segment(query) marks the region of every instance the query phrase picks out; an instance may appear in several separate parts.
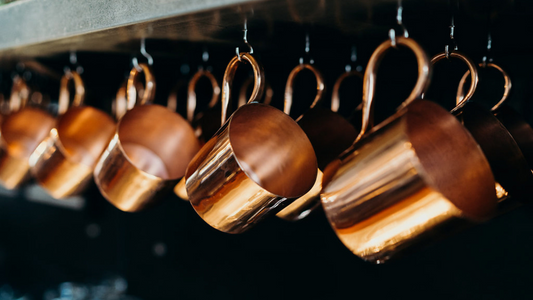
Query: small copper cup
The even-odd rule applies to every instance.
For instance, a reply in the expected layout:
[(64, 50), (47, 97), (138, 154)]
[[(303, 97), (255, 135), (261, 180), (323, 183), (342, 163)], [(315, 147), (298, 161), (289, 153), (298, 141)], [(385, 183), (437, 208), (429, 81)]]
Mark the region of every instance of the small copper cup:
[(318, 207), (320, 207), (320, 193), (322, 189), (322, 171), (331, 161), (335, 159), (345, 150), (350, 147), (357, 136), (356, 130), (350, 123), (337, 113), (335, 113), (339, 106), (338, 101), (338, 92), (335, 94), (337, 98), (332, 100), (333, 109), (328, 109), (317, 106), (322, 99), (325, 88), (323, 77), (319, 70), (309, 64), (300, 64), (291, 71), (288, 78), (285, 91), (284, 112), (290, 115), (293, 99), (293, 87), (296, 76), (303, 70), (309, 70), (314, 74), (317, 84), (317, 93), (311, 105), (309, 110), (297, 118), (297, 122), (306, 134), (310, 141), (315, 152), (318, 165), (317, 176), (312, 189), (307, 193), (293, 202), (281, 211), (277, 213), (277, 216), (288, 221), (297, 221), (303, 219)]
[[(84, 100), (85, 90), (84, 84), (79, 74), (73, 71), (69, 75), (65, 75), (61, 81), (59, 109), (59, 115), (56, 125), (50, 131), (49, 136), (40, 143), (30, 158), (31, 173), (36, 180), (52, 197), (59, 199), (77, 195), (83, 191), (92, 178), (93, 171), (97, 161), (113, 136), (115, 131), (115, 123), (109, 115), (102, 111), (92, 107), (82, 105)], [(76, 91), (72, 107), (67, 110), (69, 99), (68, 82), (71, 78), (74, 82)]]
[(11, 114), (7, 116), (1, 124), (0, 157), (0, 185), (8, 189), (14, 189), (18, 187), (29, 178), (30, 162), (30, 157), (39, 144), (44, 140), (55, 124), (55, 118), (51, 115), (41, 109), (27, 106), (29, 94), (29, 89), (23, 80), (19, 78), (14, 84), (10, 99), (10, 106)]
[(496, 208), (495, 182), (486, 158), (474, 139), (455, 117), (435, 103), (419, 99), (429, 85), (431, 70), (430, 61), (422, 48), (411, 38), (395, 37), (396, 45), (407, 47), (413, 51), (417, 59), (419, 76), (414, 89), (396, 113), (367, 133), (371, 122), (377, 68), (384, 54), (394, 46), (390, 40), (384, 42), (373, 52), (364, 75), (362, 127), (356, 142), (336, 160), (329, 164), (325, 171), (321, 199), (327, 218), (341, 241), (356, 255), (365, 260), (376, 263), (382, 263), (410, 247), (422, 241), (458, 218), (479, 221), (491, 216)]
[[(263, 69), (250, 53), (241, 53), (231, 60), (226, 70), (223, 81), (222, 104), (222, 117), (223, 125), (213, 138), (207, 142), (190, 163), (186, 173), (186, 189), (192, 206), (202, 219), (211, 226), (221, 231), (229, 233), (242, 233), (266, 217), (277, 212), (293, 200), (303, 195), (311, 189), (316, 178), (317, 162), (311, 143), (297, 123), (284, 113), (270, 106), (253, 102), (259, 99), (264, 86)], [(226, 113), (229, 103), (231, 86), (238, 65), (245, 62), (251, 65), (254, 73), (255, 83), (251, 98), (247, 104), (237, 109), (226, 122)]]
[(127, 86), (128, 111), (119, 121), (112, 139), (96, 165), (94, 172), (95, 181), (101, 193), (108, 201), (121, 210), (129, 212), (135, 212), (152, 206), (174, 187), (183, 175), (189, 162), (199, 149), (199, 143), (190, 124), (178, 114), (162, 106), (148, 103), (153, 99), (155, 92), (155, 82), (150, 67), (145, 64), (139, 64), (145, 77), (146, 83), (142, 99), (137, 101), (135, 84), (140, 73), (135, 67), (131, 70)]

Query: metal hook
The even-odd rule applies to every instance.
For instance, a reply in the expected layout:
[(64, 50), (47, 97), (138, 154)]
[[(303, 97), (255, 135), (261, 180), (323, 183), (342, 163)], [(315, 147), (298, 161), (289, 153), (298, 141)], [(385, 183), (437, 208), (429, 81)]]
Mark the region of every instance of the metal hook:
[(351, 72), (354, 67), (352, 66), (355, 66), (355, 71), (360, 72), (361, 72), (363, 68), (362, 67), (361, 65), (355, 65), (355, 62), (356, 64), (358, 58), (357, 55), (357, 49), (355, 45), (353, 45), (351, 49), (350, 63), (348, 63), (345, 67), (345, 71), (347, 72)]
[(305, 37), (305, 43), (304, 54), (301, 58), (300, 56), (299, 62), (300, 64), (304, 64), (305, 62), (305, 57), (307, 57), (309, 62), (309, 64), (314, 64), (314, 60), (310, 55), (310, 39), (309, 34), (307, 31)]
[[(146, 47), (145, 38), (142, 38), (141, 40), (141, 44), (140, 51), (141, 53), (147, 60), (148, 65), (151, 66), (153, 65), (153, 57), (146, 51)], [(133, 57), (132, 60), (133, 65), (138, 72), (142, 72), (143, 70), (140, 66), (137, 57)]]
[(449, 36), (450, 40), (450, 44), (446, 45), (445, 46), (445, 50), (444, 52), (447, 59), (451, 58), (450, 57), (451, 52), (456, 51), (458, 50), (458, 46), (455, 37), (455, 27), (456, 29), (455, 22), (455, 10), (453, 5), (452, 4), (452, 0), (449, 0), (450, 11), (451, 15), (451, 19), (449, 29), (450, 27), (450, 32)]
[[(82, 66), (78, 63), (77, 53), (75, 50), (71, 50), (69, 56), (69, 61), (71, 66), (67, 66), (64, 68), (64, 72), (67, 73), (68, 73), (73, 69), (79, 74), (83, 74), (84, 70)], [(71, 67), (72, 65), (72, 69)]]
[[(407, 29), (403, 23), (403, 9), (402, 0), (398, 0), (397, 13), (396, 17), (397, 25), (401, 28), (403, 37), (408, 38), (409, 36)], [(397, 37), (396, 30), (393, 28), (389, 30), (389, 35), (391, 42), (391, 46), (396, 47), (396, 35)]]
[[(249, 42), (248, 43), (247, 36), (248, 28), (247, 23), (247, 19), (245, 16), (244, 25), (244, 30), (243, 28), (244, 33), (243, 38), (244, 43), (249, 47), (249, 53), (252, 54), (253, 54), (253, 48)], [(238, 45), (236, 48), (236, 54), (237, 56), (239, 61), (241, 61), (240, 51)]]
[(485, 56), (483, 56), (482, 61), (483, 68), (484, 67), (486, 67), (488, 63), (492, 62), (493, 60), (491, 56), (490, 55), (492, 47), (492, 39), (490, 31), (488, 34), (487, 45), (486, 49), (487, 51)]

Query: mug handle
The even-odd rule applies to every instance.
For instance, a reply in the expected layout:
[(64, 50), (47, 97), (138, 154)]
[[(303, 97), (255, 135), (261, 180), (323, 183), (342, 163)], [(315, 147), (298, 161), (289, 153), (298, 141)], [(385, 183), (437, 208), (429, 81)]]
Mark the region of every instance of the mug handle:
[[(323, 94), (325, 89), (324, 79), (320, 71), (310, 64), (304, 63), (297, 66), (291, 71), (287, 80), (285, 91), (285, 95), (284, 106), (283, 111), (289, 116), (292, 107), (293, 99), (293, 91), (294, 81), (297, 75), (302, 71), (307, 69), (311, 71), (316, 78), (317, 86), (317, 92), (315, 98), (309, 108), (310, 109), (314, 108), (319, 102), (323, 98)], [(295, 120), (299, 120), (302, 118), (303, 114)]]
[(140, 71), (135, 67), (132, 68), (128, 77), (126, 90), (127, 106), (126, 105), (127, 110), (131, 110), (134, 106), (139, 105), (143, 105), (154, 100), (156, 85), (152, 70), (150, 66), (145, 63), (140, 63), (139, 66), (142, 70), (145, 76), (145, 87), (142, 99), (138, 102), (137, 95), (137, 91), (136, 84)]
[(263, 94), (265, 85), (264, 80), (264, 71), (262, 65), (249, 53), (243, 52), (238, 55), (234, 56), (226, 68), (222, 84), (222, 97), (221, 101), (222, 103), (221, 126), (225, 123), (227, 116), (227, 112), (231, 95), (230, 89), (239, 63), (246, 62), (250, 64), (252, 68), (254, 76), (254, 86), (252, 94), (247, 103), (257, 102)]
[[(466, 72), (474, 74), (471, 79), (471, 84), (468, 92), (466, 96), (461, 98), (456, 97), (456, 105), (451, 111), (451, 113), (454, 113), (460, 109), (465, 105), (467, 101), (471, 99), (477, 87), (479, 80), (479, 74), (474, 62), (468, 57), (462, 53), (457, 51), (454, 51), (450, 53), (449, 52), (448, 57), (452, 58), (456, 58), (462, 60), (467, 66), (469, 70)], [(432, 65), (434, 65), (438, 62), (446, 58), (447, 58), (446, 53), (442, 52), (434, 56), (431, 60)], [(462, 85), (459, 86), (462, 88)]]
[[(332, 93), (331, 106), (331, 111), (336, 112), (338, 112), (340, 105), (339, 89), (345, 79), (354, 76), (359, 78), (363, 81), (364, 76), (363, 74), (357, 71), (350, 71), (342, 74), (336, 81), (334, 85)], [(360, 104), (356, 109), (361, 109), (362, 104), (361, 106)]]
[(212, 88), (213, 92), (211, 100), (208, 105), (208, 108), (213, 108), (217, 104), (221, 91), (220, 87), (215, 77), (210, 71), (206, 70), (199, 70), (191, 79), (188, 85), (187, 113), (187, 119), (190, 123), (193, 121), (197, 103), (197, 99), (195, 89), (198, 82), (200, 78), (205, 77), (210, 81)]
[[(480, 62), (479, 67), (491, 67), (496, 69), (501, 72), (504, 78), (505, 83), (504, 84), (504, 93), (502, 97), (497, 104), (494, 105), (491, 109), (491, 111), (495, 111), (499, 109), (500, 106), (504, 104), (504, 102), (508, 99), (512, 86), (512, 82), (510, 77), (506, 71), (499, 66), (493, 63), (489, 63), (485, 64), (481, 63)], [(462, 77), (458, 87), (457, 94), (457, 102), (464, 98), (464, 85), (466, 80), (472, 72), (469, 69)]]
[(9, 113), (15, 112), (26, 106), (30, 94), (30, 90), (25, 80), (18, 76), (13, 79), (13, 83), (10, 96), (8, 105), (9, 107)]
[(68, 71), (62, 76), (60, 83), (60, 88), (58, 104), (58, 116), (62, 115), (68, 110), (70, 101), (70, 92), (68, 86), (69, 81), (73, 80), (74, 84), (75, 92), (74, 98), (70, 106), (75, 107), (82, 105), (84, 101), (85, 95), (85, 86), (83, 81), (80, 75), (75, 71)]
[[(388, 40), (378, 46), (372, 55), (368, 63), (364, 76), (363, 94), (362, 103), (362, 124), (361, 131), (355, 141), (358, 142), (373, 125), (373, 102), (375, 91), (377, 72), (380, 63), (387, 51), (393, 48), (392, 41)], [(418, 65), (418, 78), (414, 88), (406, 100), (400, 105), (399, 110), (405, 107), (415, 100), (420, 98), (429, 87), (431, 71), (431, 67), (429, 59), (422, 47), (413, 39), (400, 36), (395, 38), (396, 45), (401, 45), (407, 47), (415, 54)]]
[[(253, 82), (253, 78), (247, 78), (241, 87), (239, 94), (238, 107), (240, 107), (245, 104), (246, 104), (247, 99), (246, 95), (248, 90), (249, 85)], [(273, 97), (273, 91), (271, 85), (267, 82), (265, 82), (265, 93), (263, 101), (263, 104), (268, 105), (270, 105), (271, 102)]]
[(115, 98), (112, 102), (112, 115), (114, 116), (116, 120), (120, 120), (121, 117), (126, 113), (127, 109), (127, 103), (126, 92), (127, 80), (121, 84), (121, 85), (116, 94)]

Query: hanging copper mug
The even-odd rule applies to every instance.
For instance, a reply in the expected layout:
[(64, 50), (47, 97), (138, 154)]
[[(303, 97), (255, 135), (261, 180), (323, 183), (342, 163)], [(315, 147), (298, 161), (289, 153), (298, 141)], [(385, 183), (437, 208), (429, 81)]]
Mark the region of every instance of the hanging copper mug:
[(185, 172), (187, 165), (199, 148), (199, 144), (189, 123), (179, 115), (160, 105), (147, 104), (153, 100), (155, 92), (155, 82), (150, 67), (145, 64), (139, 64), (145, 77), (146, 83), (142, 99), (137, 100), (135, 84), (140, 73), (135, 67), (131, 70), (127, 86), (128, 111), (119, 121), (113, 138), (99, 160), (94, 171), (95, 181), (101, 193), (108, 201), (121, 210), (129, 212), (139, 211), (153, 205), (175, 186)]
[[(115, 131), (115, 122), (108, 114), (98, 109), (83, 105), (85, 89), (82, 79), (77, 72), (73, 71), (61, 78), (61, 85), (59, 101), (59, 107), (57, 124), (51, 130), (48, 137), (38, 146), (30, 158), (31, 173), (41, 187), (53, 197), (59, 199), (79, 194), (84, 190), (92, 179), (93, 170), (98, 160), (113, 136)], [(68, 88), (68, 83), (71, 78), (74, 82), (76, 91), (72, 106), (67, 111), (70, 95)]]
[[(264, 75), (262, 67), (250, 53), (241, 53), (230, 61), (224, 75), (222, 98), (222, 118), (223, 125), (214, 137), (205, 144), (188, 166), (186, 174), (186, 189), (192, 206), (202, 219), (211, 226), (221, 231), (229, 233), (242, 233), (266, 217), (277, 212), (293, 200), (301, 196), (311, 189), (316, 178), (317, 163), (311, 143), (297, 123), (284, 113), (270, 106), (253, 102), (259, 99), (264, 87)], [(249, 63), (253, 69), (255, 81), (253, 92), (248, 104), (237, 109), (226, 122), (226, 112), (229, 105), (232, 81), (239, 63)]]
[(390, 40), (384, 42), (373, 52), (364, 75), (362, 128), (356, 142), (336, 160), (329, 164), (325, 171), (321, 199), (327, 217), (337, 235), (348, 249), (364, 260), (381, 264), (409, 247), (423, 240), (455, 219), (460, 218), (479, 221), (490, 217), (496, 206), (495, 184), (488, 162), (473, 138), (455, 117), (435, 103), (419, 99), (430, 83), (431, 65), (426, 53), (413, 39), (395, 36), (396, 45), (407, 47), (413, 51), (417, 59), (419, 76), (414, 89), (395, 114), (368, 132), (370, 128), (378, 65), (386, 52), (394, 46)]
[[(512, 82), (510, 77), (505, 70), (498, 65), (493, 63), (480, 63), (479, 66), (483, 68), (487, 67), (496, 69), (503, 75), (504, 81), (504, 92), (502, 98), (490, 109), (493, 113), (509, 132), (516, 142), (529, 165), (530, 169), (533, 167), (533, 129), (530, 124), (526, 122), (522, 115), (512, 108), (505, 104), (510, 94), (512, 87)], [(471, 71), (467, 71), (463, 76), (459, 84), (457, 95), (458, 100), (464, 98), (464, 92), (463, 87)]]
[(300, 64), (291, 71), (287, 80), (285, 92), (284, 112), (289, 115), (291, 110), (293, 99), (293, 87), (296, 76), (303, 70), (308, 70), (312, 72), (316, 79), (317, 85), (317, 93), (308, 111), (301, 115), (296, 120), (309, 139), (315, 152), (318, 165), (317, 176), (312, 189), (307, 193), (293, 202), (281, 211), (276, 215), (284, 220), (293, 221), (301, 220), (307, 216), (320, 205), (320, 193), (322, 189), (322, 171), (327, 165), (352, 144), (357, 135), (356, 129), (345, 119), (335, 112), (338, 107), (337, 100), (333, 100), (331, 104), (336, 105), (336, 109), (328, 109), (316, 106), (322, 99), (325, 88), (323, 76), (315, 67), (309, 64)]
[[(29, 178), (30, 162), (30, 156), (38, 146), (46, 137), (55, 124), (55, 119), (53, 116), (41, 109), (27, 105), (29, 90), (25, 84), (21, 80), (20, 84), (21, 90), (17, 90), (12, 92), (10, 104), (13, 112), (5, 118), (1, 125), (0, 158), (0, 185), (8, 189), (14, 189), (18, 187)], [(17, 112), (18, 106), (22, 107)]]
[[(463, 99), (456, 99), (459, 103), (452, 111), (459, 119), (464, 126), (470, 133), (479, 145), (487, 158), (497, 183), (503, 187), (504, 191), (499, 187), (497, 187), (499, 200), (504, 199), (508, 194), (513, 197), (518, 198), (529, 197), (533, 191), (533, 176), (527, 162), (513, 137), (501, 122), (492, 113), (473, 101), (469, 101), (473, 94), (477, 86), (478, 78), (478, 73), (474, 62), (459, 52), (455, 51), (449, 54), (449, 57), (460, 59), (468, 65), (470, 73), (474, 74), (471, 81), (470, 90)], [(432, 58), (432, 65), (446, 58), (446, 53), (439, 53)]]
[[(200, 69), (197, 73), (194, 74), (188, 84), (188, 96), (186, 108), (187, 119), (193, 127), (195, 134), (198, 138), (201, 146), (217, 132), (220, 126), (220, 113), (213, 109), (217, 105), (221, 91), (218, 82), (212, 73), (207, 70)], [(199, 80), (204, 77), (207, 78), (211, 84), (212, 90), (212, 96), (206, 110), (195, 115), (197, 103), (196, 86)], [(185, 177), (183, 177), (174, 188), (174, 193), (183, 200), (188, 200), (185, 183)], [(177, 107), (177, 90), (173, 92), (169, 98), (169, 107)]]

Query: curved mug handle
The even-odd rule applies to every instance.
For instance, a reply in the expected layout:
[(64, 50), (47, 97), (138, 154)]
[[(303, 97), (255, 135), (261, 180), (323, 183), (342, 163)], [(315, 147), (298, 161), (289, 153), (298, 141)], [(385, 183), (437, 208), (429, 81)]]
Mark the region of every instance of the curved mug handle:
[(30, 90), (25, 80), (18, 76), (13, 79), (13, 83), (10, 96), (8, 105), (9, 109), (8, 113), (16, 112), (27, 105), (29, 97), (30, 93)]
[(264, 72), (263, 68), (251, 54), (246, 52), (241, 52), (238, 57), (237, 54), (229, 63), (224, 74), (222, 86), (223, 87), (221, 100), (222, 106), (221, 125), (224, 125), (227, 118), (227, 112), (231, 95), (230, 89), (239, 63), (245, 62), (250, 64), (252, 68), (254, 76), (254, 87), (251, 95), (247, 103), (257, 102), (263, 94), (265, 86), (264, 77)]
[(136, 85), (138, 77), (141, 72), (134, 66), (131, 70), (127, 81), (126, 92), (126, 100), (127, 98), (126, 109), (131, 110), (134, 106), (139, 105), (143, 105), (149, 102), (152, 102), (154, 98), (156, 85), (154, 76), (151, 68), (148, 64), (144, 63), (140, 63), (139, 66), (144, 74), (145, 78), (145, 87), (141, 100), (137, 99), (137, 90)]
[[(58, 116), (62, 115), (68, 110), (69, 106), (76, 107), (82, 105), (84, 101), (85, 95), (85, 86), (83, 81), (80, 75), (75, 71), (67, 71), (61, 79), (60, 84), (60, 88), (58, 106)], [(71, 104), (70, 103), (70, 92), (68, 87), (68, 83), (72, 80), (74, 82), (75, 94)]]
[[(368, 63), (364, 76), (362, 107), (362, 124), (361, 131), (356, 139), (354, 143), (358, 142), (367, 132), (373, 125), (373, 114), (374, 98), (377, 74), (377, 69), (382, 59), (388, 50), (394, 47), (391, 40), (387, 40), (378, 46), (372, 55)], [(395, 38), (396, 45), (401, 45), (407, 47), (415, 54), (418, 65), (418, 77), (415, 86), (409, 96), (400, 106), (398, 110), (402, 109), (410, 104), (414, 100), (421, 98), (429, 86), (430, 81), (431, 69), (429, 58), (421, 46), (413, 39), (400, 36)]]
[[(340, 106), (340, 100), (339, 93), (340, 87), (344, 81), (346, 79), (350, 77), (357, 77), (363, 80), (365, 76), (361, 73), (357, 71), (350, 71), (342, 74), (336, 81), (334, 85), (332, 93), (331, 106), (331, 111), (336, 112), (338, 112), (338, 110)], [(362, 104), (361, 104), (357, 106), (356, 110), (360, 110), (362, 108)]]
[[(468, 69), (468, 74), (475, 74), (471, 78), (471, 82), (470, 87), (466, 95), (466, 96), (459, 98), (458, 96), (456, 99), (456, 105), (451, 111), (451, 113), (454, 113), (463, 107), (466, 103), (468, 101), (472, 98), (477, 87), (479, 80), (479, 74), (474, 62), (468, 57), (462, 53), (457, 51), (452, 52), (447, 54), (449, 58), (456, 58), (462, 61), (467, 65)], [(433, 57), (431, 60), (432, 65), (434, 65), (438, 62), (446, 58), (447, 56), (445, 52), (441, 52)], [(464, 85), (464, 81), (462, 80), (462, 81)]]
[(187, 119), (190, 123), (193, 121), (197, 103), (197, 99), (195, 90), (198, 82), (202, 77), (209, 79), (212, 87), (213, 92), (211, 100), (208, 105), (208, 108), (213, 108), (218, 102), (219, 97), (221, 93), (220, 87), (215, 77), (210, 71), (206, 70), (200, 70), (194, 74), (190, 81), (188, 85), (187, 113)]
[[(239, 107), (247, 103), (247, 93), (249, 85), (253, 82), (254, 78), (248, 78), (243, 84), (239, 93), (238, 106)], [(271, 102), (273, 97), (273, 91), (270, 84), (267, 82), (265, 82), (265, 94), (264, 99), (262, 103), (268, 105), (270, 105)]]
[[(495, 111), (508, 99), (512, 86), (512, 82), (510, 77), (506, 71), (499, 66), (493, 63), (487, 63), (486, 65), (480, 62), (479, 67), (491, 67), (496, 69), (501, 72), (504, 78), (505, 83), (504, 84), (504, 92), (502, 97), (491, 109), (491, 111)], [(468, 96), (464, 96), (464, 85), (467, 79), (470, 75), (472, 73), (470, 69), (462, 77), (458, 87), (457, 94), (457, 102), (464, 98)]]
[[(317, 86), (317, 93), (314, 99), (309, 108), (310, 109), (314, 108), (322, 99), (325, 88), (324, 80), (323, 76), (320, 71), (310, 64), (304, 63), (297, 66), (291, 71), (287, 80), (284, 97), (284, 104), (283, 111), (289, 116), (292, 107), (293, 99), (293, 91), (294, 81), (297, 75), (302, 71), (307, 69), (311, 71), (316, 78)], [(300, 120), (303, 116), (303, 114), (296, 118), (296, 121)]]

